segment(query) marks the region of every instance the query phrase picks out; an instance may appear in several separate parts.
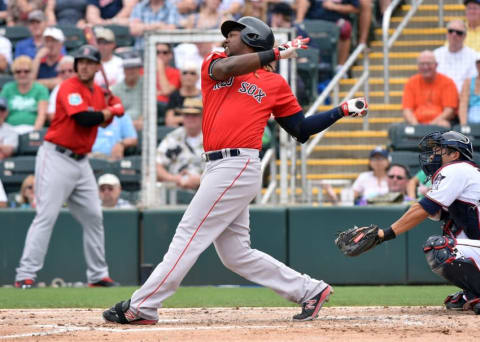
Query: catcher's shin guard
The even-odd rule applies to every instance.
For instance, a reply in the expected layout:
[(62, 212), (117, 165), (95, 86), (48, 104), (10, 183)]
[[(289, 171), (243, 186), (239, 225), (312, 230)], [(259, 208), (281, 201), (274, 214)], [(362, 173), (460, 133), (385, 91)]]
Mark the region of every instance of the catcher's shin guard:
[(476, 297), (480, 297), (480, 270), (472, 259), (463, 257), (457, 257), (455, 249), (456, 242), (453, 238), (442, 236), (431, 236), (426, 242), (424, 246), (424, 250), (427, 261), (432, 271), (455, 285), (463, 289), (472, 296)]

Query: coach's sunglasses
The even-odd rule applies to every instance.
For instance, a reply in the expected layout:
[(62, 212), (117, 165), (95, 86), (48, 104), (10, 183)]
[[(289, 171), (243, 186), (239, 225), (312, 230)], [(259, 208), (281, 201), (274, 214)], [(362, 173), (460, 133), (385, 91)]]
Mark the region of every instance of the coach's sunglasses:
[(455, 33), (455, 34), (459, 36), (463, 36), (465, 33), (465, 31), (453, 29), (448, 29), (448, 33), (451, 34)]

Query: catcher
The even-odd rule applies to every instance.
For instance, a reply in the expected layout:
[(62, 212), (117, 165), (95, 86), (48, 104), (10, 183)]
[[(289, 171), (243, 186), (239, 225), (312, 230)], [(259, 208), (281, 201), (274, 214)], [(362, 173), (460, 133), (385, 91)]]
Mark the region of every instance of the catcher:
[(421, 151), (419, 157), (421, 168), (432, 180), (432, 187), (423, 199), (412, 205), (406, 213), (389, 227), (381, 230), (376, 224), (361, 228), (355, 227), (340, 233), (335, 241), (339, 249), (347, 256), (356, 256), (371, 249), (382, 242), (394, 239), (397, 235), (407, 232), (428, 218), (438, 221), (443, 220), (443, 234), (429, 237), (423, 247), (427, 262), (432, 271), (463, 290), (446, 297), (444, 302), (447, 310), (473, 310), (476, 314), (480, 314), (480, 224), (479, 210), (480, 204), (480, 168), (473, 163), (473, 149), (470, 139), (456, 131), (430, 133), (421, 139), (419, 146)]

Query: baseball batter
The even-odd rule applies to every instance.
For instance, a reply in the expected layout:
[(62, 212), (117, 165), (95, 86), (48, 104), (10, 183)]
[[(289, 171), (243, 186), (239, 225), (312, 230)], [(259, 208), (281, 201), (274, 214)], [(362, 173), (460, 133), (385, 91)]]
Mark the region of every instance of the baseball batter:
[(389, 227), (381, 230), (376, 224), (368, 227), (356, 227), (341, 233), (336, 241), (339, 248), (347, 255), (356, 256), (378, 245), (412, 229), (427, 218), (444, 221), (442, 235), (435, 235), (428, 238), (423, 247), (427, 262), (432, 271), (463, 290), (446, 297), (444, 303), (447, 310), (473, 310), (476, 314), (480, 314), (480, 224), (479, 204), (480, 194), (480, 169), (473, 161), (473, 147), (469, 138), (455, 131), (435, 132), (426, 135), (419, 144), (421, 152), (419, 158), (422, 169), (432, 180), (432, 187), (420, 201), (412, 205), (407, 212)]
[(15, 288), (29, 288), (34, 286), (37, 272), (42, 268), (52, 231), (60, 210), (64, 203), (67, 203), (71, 213), (82, 224), (84, 251), (87, 267), (87, 280), (90, 286), (118, 286), (109, 276), (108, 267), (105, 260), (103, 220), (97, 184), (92, 170), (86, 157), (95, 141), (98, 125), (105, 125), (111, 122), (114, 116), (123, 116), (123, 106), (119, 97), (111, 97), (107, 100), (101, 88), (93, 82), (94, 76), (100, 67), (100, 53), (95, 47), (88, 45), (82, 46), (74, 60), (74, 66), (77, 76), (63, 82), (58, 91), (55, 116), (36, 157), (35, 176), (35, 194), (37, 206), (36, 215), (28, 231), (20, 264), (16, 271)]
[(302, 312), (294, 317), (295, 320), (310, 320), (316, 317), (321, 307), (333, 291), (327, 283), (299, 273), (268, 255), (250, 247), (249, 216), (248, 205), (256, 195), (261, 185), (261, 163), (259, 157), (262, 135), (268, 119), (272, 113), (281, 126), (301, 142), (306, 142), (310, 136), (326, 128), (345, 115), (366, 115), (367, 105), (364, 99), (352, 100), (330, 111), (314, 115), (306, 119), (296, 99), (285, 80), (279, 75), (271, 71), (270, 63), (281, 58), (295, 58), (297, 49), (306, 47), (307, 39), (299, 38), (273, 50), (274, 37), (270, 28), (260, 20), (252, 17), (244, 17), (236, 21), (225, 21), (221, 27), (222, 34), (226, 37), (224, 53), (212, 53), (205, 58), (201, 70), (204, 113), (202, 128), (203, 132), (206, 166), (199, 188), (179, 224), (169, 248), (162, 261), (155, 269), (143, 286), (134, 293), (130, 300), (122, 301), (102, 314), (106, 321), (127, 324), (155, 324), (158, 320), (157, 309), (161, 307), (163, 301), (174, 293), (187, 273), (204, 250), (213, 243), (220, 258), (226, 267), (249, 280), (272, 289), (284, 298), (302, 305)]

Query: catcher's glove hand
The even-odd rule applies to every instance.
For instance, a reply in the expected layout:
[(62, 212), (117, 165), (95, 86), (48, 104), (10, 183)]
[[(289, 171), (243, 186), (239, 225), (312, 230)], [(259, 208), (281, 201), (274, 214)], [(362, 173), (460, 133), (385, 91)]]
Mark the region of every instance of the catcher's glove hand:
[(379, 238), (378, 233), (379, 227), (373, 224), (365, 227), (354, 227), (342, 232), (340, 232), (335, 240), (335, 243), (340, 250), (347, 256), (357, 256), (371, 249), (382, 242), (384, 240)]

